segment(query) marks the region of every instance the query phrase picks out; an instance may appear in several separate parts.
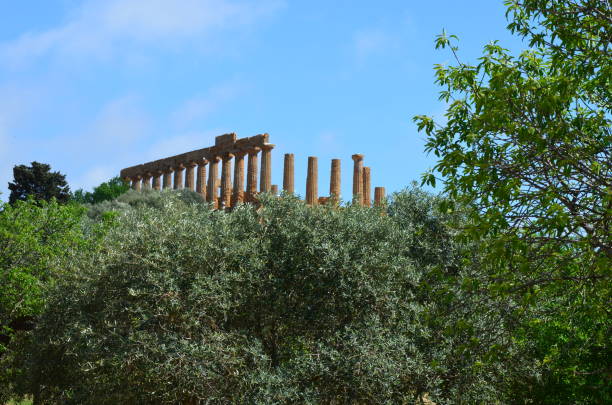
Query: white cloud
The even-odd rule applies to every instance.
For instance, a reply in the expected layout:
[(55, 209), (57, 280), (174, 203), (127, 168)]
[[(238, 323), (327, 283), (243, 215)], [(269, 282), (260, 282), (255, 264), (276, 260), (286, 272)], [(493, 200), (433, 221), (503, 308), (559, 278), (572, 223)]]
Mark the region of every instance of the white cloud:
[(231, 81), (214, 87), (204, 94), (195, 96), (187, 100), (174, 111), (171, 115), (172, 122), (178, 127), (184, 127), (199, 119), (204, 118), (216, 111), (223, 105), (231, 101), (242, 91), (244, 86), (240, 83), (236, 81)]
[(198, 38), (215, 31), (247, 26), (274, 12), (282, 4), (281, 0), (259, 0), (255, 2), (228, 0), (87, 0), (65, 24), (43, 32), (27, 33), (12, 41), (0, 45), (0, 55), (4, 61), (14, 66), (18, 66), (32, 59), (48, 54), (55, 54), (62, 57), (73, 56), (92, 56), (100, 58), (106, 58), (114, 55), (115, 51), (132, 43), (151, 45), (157, 47), (177, 40)]
[(373, 55), (384, 51), (393, 45), (394, 39), (387, 33), (381, 30), (373, 29), (356, 32), (353, 38), (353, 46), (356, 57), (359, 62), (361, 62)]

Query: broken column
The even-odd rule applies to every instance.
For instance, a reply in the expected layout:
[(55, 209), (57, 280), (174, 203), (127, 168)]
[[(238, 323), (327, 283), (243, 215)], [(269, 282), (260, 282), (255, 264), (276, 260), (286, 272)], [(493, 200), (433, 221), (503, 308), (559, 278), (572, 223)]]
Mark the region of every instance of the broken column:
[(351, 156), (354, 161), (353, 182), (353, 200), (359, 204), (361, 204), (362, 200), (362, 193), (363, 181), (362, 177), (363, 161), (364, 155), (360, 154), (355, 154)]
[(261, 148), (255, 147), (248, 152), (247, 180), (247, 201), (252, 202), (257, 192), (257, 184), (258, 154)]
[(363, 172), (362, 179), (363, 177), (362, 198), (362, 205), (367, 207), (371, 207), (371, 190), (370, 167), (363, 167)]
[(341, 159), (332, 159), (331, 165), (330, 188), (330, 198), (337, 202), (340, 200), (341, 188)]
[(307, 182), (306, 187), (306, 203), (309, 205), (318, 205), (318, 163), (316, 157), (310, 156), (308, 159)]
[(376, 187), (375, 190), (374, 194), (375, 202), (374, 201), (375, 206), (380, 207), (384, 206), (385, 192), (385, 188), (383, 187)]
[(290, 194), (294, 194), (294, 154), (290, 153), (286, 153), (284, 157), (284, 161), (283, 184), (283, 189), (286, 193)]
[(217, 186), (218, 168), (218, 163), (220, 158), (215, 156), (210, 159), (209, 175), (208, 179), (207, 190), (207, 202), (212, 203), (214, 208), (218, 208)]
[(244, 201), (244, 160), (245, 152), (239, 152), (235, 154), (234, 169), (234, 183), (232, 199), (232, 207), (234, 207), (240, 203)]
[(266, 192), (270, 192), (271, 188), (271, 152), (274, 146), (271, 144), (267, 144), (262, 146), (261, 172), (260, 177), (260, 192), (264, 193)]
[(221, 189), (221, 202), (218, 208), (229, 208), (231, 204), (232, 189), (231, 176), (231, 159), (235, 156), (230, 153), (226, 153), (222, 159), (222, 166)]

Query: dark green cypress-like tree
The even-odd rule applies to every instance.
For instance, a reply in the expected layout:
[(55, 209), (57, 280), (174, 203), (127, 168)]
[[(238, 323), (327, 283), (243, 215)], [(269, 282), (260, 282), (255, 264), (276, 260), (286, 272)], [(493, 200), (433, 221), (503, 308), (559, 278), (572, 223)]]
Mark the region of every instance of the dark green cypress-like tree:
[(12, 204), (19, 200), (25, 200), (32, 195), (35, 199), (48, 201), (54, 197), (60, 202), (67, 202), (70, 198), (70, 190), (64, 175), (59, 172), (52, 172), (50, 165), (33, 161), (30, 166), (22, 165), (16, 165), (13, 170), (14, 181), (8, 185), (10, 191), (9, 202)]

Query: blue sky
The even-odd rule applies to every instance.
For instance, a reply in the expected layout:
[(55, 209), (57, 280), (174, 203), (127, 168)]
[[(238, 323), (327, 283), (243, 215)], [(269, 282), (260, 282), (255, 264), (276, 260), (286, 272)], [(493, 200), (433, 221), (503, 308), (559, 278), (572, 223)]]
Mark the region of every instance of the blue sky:
[(211, 145), (216, 135), (234, 131), (241, 137), (267, 132), (276, 146), (273, 156), (273, 183), (282, 183), (282, 154), (289, 152), (296, 154), (296, 191), (304, 196), (307, 156), (319, 156), (319, 194), (328, 194), (330, 158), (342, 158), (343, 196), (351, 193), (351, 153), (364, 153), (366, 165), (372, 167), (372, 186), (385, 186), (389, 192), (401, 189), (434, 164), (434, 157), (423, 153), (424, 135), (418, 133), (411, 117), (420, 113), (442, 118), (446, 106), (437, 99), (439, 89), (434, 83), (433, 64), (451, 62), (448, 52), (434, 50), (434, 37), (444, 29), (460, 37), (461, 57), (474, 63), (485, 43), (497, 39), (506, 47), (518, 51), (524, 46), (506, 30), (503, 0), (364, 1), (218, 0), (0, 0), (0, 199), (8, 200), (7, 183), (12, 180), (12, 166), (37, 161), (51, 164), (52, 168), (66, 174), (71, 189), (89, 189), (117, 174), (121, 168)]

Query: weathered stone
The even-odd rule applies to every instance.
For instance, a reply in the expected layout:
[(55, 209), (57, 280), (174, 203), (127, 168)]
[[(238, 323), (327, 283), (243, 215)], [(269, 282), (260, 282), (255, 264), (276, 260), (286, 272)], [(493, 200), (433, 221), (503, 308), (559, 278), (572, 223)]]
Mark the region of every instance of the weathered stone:
[(293, 194), (294, 192), (294, 154), (290, 153), (284, 154), (284, 160), (283, 183), (283, 189), (286, 193)]
[(207, 188), (207, 201), (213, 204), (214, 208), (218, 208), (217, 178), (218, 176), (218, 165), (220, 158), (215, 156), (209, 159), (210, 165), (209, 170), (209, 174)]
[(362, 179), (363, 177), (362, 200), (362, 205), (367, 207), (371, 207), (371, 188), (370, 167), (363, 167), (363, 172)]
[(353, 179), (353, 200), (360, 204), (361, 204), (362, 200), (362, 192), (363, 182), (362, 175), (363, 161), (364, 155), (360, 154), (353, 154), (352, 158), (354, 162)]
[(374, 197), (375, 199), (375, 206), (380, 207), (384, 206), (385, 194), (385, 188), (383, 187), (375, 187)]
[(163, 189), (168, 189), (172, 188), (172, 174), (173, 172), (171, 167), (167, 167), (163, 169)]
[(339, 201), (341, 192), (341, 159), (332, 159), (331, 164), (330, 187), (330, 197), (334, 200)]
[(154, 173), (153, 178), (153, 189), (156, 190), (160, 190), (161, 188), (161, 181), (162, 171), (160, 170), (158, 170)]
[(266, 144), (261, 147), (262, 151), (261, 167), (260, 182), (260, 192), (270, 192), (271, 186), (271, 151), (275, 145), (270, 144)]
[(141, 181), (142, 177), (139, 175), (137, 175), (132, 178), (132, 186), (131, 184), (132, 189), (136, 191), (140, 191), (141, 189)]
[(193, 191), (195, 190), (194, 180), (195, 176), (194, 177), (195, 172), (194, 168), (196, 167), (196, 163), (192, 161), (185, 164), (186, 169), (185, 180), (185, 188), (186, 188)]
[(206, 165), (208, 164), (208, 160), (202, 159), (196, 163), (198, 163), (197, 174), (196, 187), (196, 191), (201, 195), (204, 200), (206, 200)]
[(308, 159), (307, 182), (306, 183), (306, 203), (309, 205), (318, 205), (318, 163), (316, 157), (310, 156)]
[(234, 163), (234, 184), (232, 198), (232, 207), (234, 207), (240, 203), (244, 201), (244, 162), (245, 152), (236, 153)]
[(257, 192), (257, 181), (258, 159), (258, 154), (261, 149), (258, 147), (257, 147), (248, 151), (247, 181), (247, 197), (249, 202), (255, 201), (253, 200)]
[(223, 156), (222, 163), (221, 191), (221, 202), (219, 208), (229, 208), (231, 204), (232, 189), (231, 168), (231, 160), (234, 155), (230, 153), (228, 153)]
[(174, 189), (182, 189), (183, 187), (183, 171), (185, 167), (183, 163), (180, 163), (173, 167), (174, 171)]

